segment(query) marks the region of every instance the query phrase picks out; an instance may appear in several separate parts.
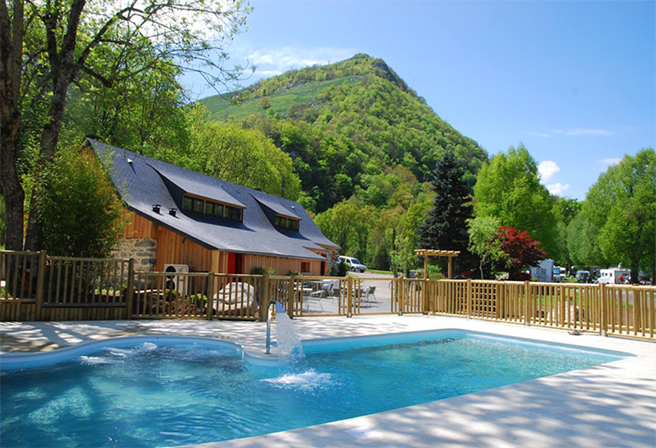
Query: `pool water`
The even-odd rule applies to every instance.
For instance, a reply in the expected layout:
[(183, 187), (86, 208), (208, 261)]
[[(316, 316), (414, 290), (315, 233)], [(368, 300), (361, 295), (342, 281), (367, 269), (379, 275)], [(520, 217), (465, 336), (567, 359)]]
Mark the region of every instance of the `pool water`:
[(308, 366), (301, 371), (291, 372), (284, 366), (254, 364), (243, 359), (241, 350), (236, 346), (207, 343), (134, 342), (131, 346), (102, 348), (53, 365), (4, 371), (0, 374), (0, 446), (36, 447), (125, 447), (170, 446), (203, 443), (260, 435), (355, 417), (457, 396), (596, 365), (619, 359), (617, 355), (508, 340), (480, 335), (432, 332), (413, 336), (386, 338), (356, 338), (346, 341), (321, 342), (304, 346)]

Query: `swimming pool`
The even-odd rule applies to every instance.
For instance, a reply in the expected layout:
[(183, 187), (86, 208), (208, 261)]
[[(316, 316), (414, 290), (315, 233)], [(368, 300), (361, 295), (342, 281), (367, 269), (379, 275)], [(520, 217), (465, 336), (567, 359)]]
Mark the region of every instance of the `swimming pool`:
[(2, 429), (0, 442), (4, 446), (169, 446), (225, 440), (308, 426), (438, 400), (621, 359), (627, 355), (539, 343), (458, 330), (442, 330), (428, 332), (329, 340), (304, 341), (308, 369), (294, 372), (245, 355), (239, 346), (227, 342), (202, 339), (160, 338), (124, 338), (68, 349), (67, 359), (31, 357), (32, 362), (44, 364), (57, 359), (57, 363), (20, 370), (3, 361), (1, 400)]

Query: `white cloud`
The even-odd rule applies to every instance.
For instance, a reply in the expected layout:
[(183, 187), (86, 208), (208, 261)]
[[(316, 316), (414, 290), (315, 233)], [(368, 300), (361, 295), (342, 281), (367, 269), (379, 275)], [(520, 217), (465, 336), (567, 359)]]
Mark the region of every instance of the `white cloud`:
[(556, 184), (550, 184), (546, 186), (549, 192), (553, 195), (562, 196), (565, 191), (570, 188), (570, 185), (568, 184), (554, 183)]
[(577, 128), (570, 130), (553, 130), (553, 133), (558, 134), (562, 134), (572, 136), (608, 136), (613, 135), (611, 131), (601, 129), (581, 128)]
[(560, 171), (560, 167), (558, 166), (556, 162), (547, 160), (549, 161), (544, 161), (539, 163), (538, 167), (538, 171), (541, 181), (545, 182), (549, 180), (552, 176)]
[(546, 133), (532, 132), (525, 132), (529, 135), (543, 137), (547, 138), (551, 136), (550, 135)]
[(606, 158), (604, 159), (598, 160), (598, 163), (602, 165), (608, 166), (615, 165), (619, 164), (622, 159), (618, 158)]
[(343, 60), (353, 56), (357, 51), (353, 49), (345, 49), (324, 47), (309, 49), (303, 49), (295, 47), (286, 47), (276, 49), (266, 48), (248, 52), (246, 57), (251, 63), (257, 67), (256, 74), (260, 75), (265, 74), (279, 74), (289, 70), (315, 65), (322, 65)]

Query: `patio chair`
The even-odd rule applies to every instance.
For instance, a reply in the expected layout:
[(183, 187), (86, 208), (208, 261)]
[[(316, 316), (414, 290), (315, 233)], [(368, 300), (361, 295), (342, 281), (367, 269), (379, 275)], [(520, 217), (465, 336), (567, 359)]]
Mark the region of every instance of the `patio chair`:
[(319, 306), (323, 313), (323, 306), (321, 300), (327, 297), (328, 294), (326, 290), (320, 289), (321, 290), (311, 292), (311, 293), (305, 296), (306, 300), (307, 308), (308, 312), (310, 309), (310, 302), (316, 302)]
[(372, 287), (375, 291), (375, 287), (370, 286), (361, 290), (361, 302), (371, 302), (372, 300)]
[(337, 280), (324, 280), (321, 285), (321, 289), (325, 290), (327, 293), (327, 297), (335, 297), (336, 292), (339, 288), (339, 281)]
[(370, 287), (369, 288), (369, 298), (370, 298), (372, 302), (378, 303), (377, 299), (375, 295), (376, 286), (372, 286)]

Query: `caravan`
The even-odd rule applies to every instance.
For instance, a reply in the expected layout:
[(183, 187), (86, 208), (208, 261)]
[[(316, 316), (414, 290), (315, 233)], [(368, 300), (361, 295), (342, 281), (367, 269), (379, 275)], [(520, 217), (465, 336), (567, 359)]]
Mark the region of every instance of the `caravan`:
[(613, 284), (617, 284), (628, 283), (630, 279), (630, 272), (628, 269), (614, 268), (608, 269), (600, 269), (600, 276), (597, 283)]
[(550, 282), (554, 281), (554, 259), (545, 259), (547, 260), (542, 260), (538, 266), (532, 267), (530, 269), (530, 275), (532, 279), (536, 279), (540, 282)]

